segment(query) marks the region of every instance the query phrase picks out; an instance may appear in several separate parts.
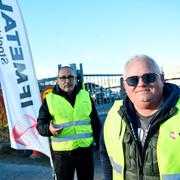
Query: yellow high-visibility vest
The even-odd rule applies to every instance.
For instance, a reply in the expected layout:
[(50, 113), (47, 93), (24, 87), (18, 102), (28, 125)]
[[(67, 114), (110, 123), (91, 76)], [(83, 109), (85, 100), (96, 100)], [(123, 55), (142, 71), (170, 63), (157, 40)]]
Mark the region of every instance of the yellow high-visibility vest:
[(79, 90), (81, 91), (77, 94), (75, 102), (74, 107), (63, 97), (52, 93), (48, 94), (47, 94), (46, 98), (48, 107), (50, 113), (53, 118), (52, 120), (55, 127), (64, 128), (60, 134), (56, 136), (51, 136), (52, 147), (54, 151), (70, 151), (75, 149), (79, 147), (88, 147), (92, 144), (93, 140), (91, 123), (90, 114), (92, 110), (92, 106), (89, 94), (88, 92), (84, 90)]
[[(179, 154), (180, 146), (180, 101), (179, 99), (176, 105), (178, 109), (177, 113), (172, 117), (160, 125), (159, 134), (157, 144), (157, 158), (161, 180), (180, 180), (180, 152)], [(122, 104), (122, 101), (116, 101), (113, 106), (109, 112), (106, 120), (104, 126), (104, 140), (108, 155), (110, 159), (113, 170), (113, 180), (124, 180), (124, 163), (123, 140), (124, 134), (126, 129), (126, 125), (124, 121), (117, 112)]]

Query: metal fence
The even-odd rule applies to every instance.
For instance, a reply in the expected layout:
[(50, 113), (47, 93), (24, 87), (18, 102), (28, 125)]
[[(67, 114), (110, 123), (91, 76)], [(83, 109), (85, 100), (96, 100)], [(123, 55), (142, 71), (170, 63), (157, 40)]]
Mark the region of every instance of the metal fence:
[(123, 94), (123, 90), (121, 85), (122, 79), (122, 74), (87, 74), (83, 76), (83, 85), (88, 92), (89, 90), (90, 95), (94, 102), (99, 116), (102, 123), (103, 123), (106, 117), (107, 113), (113, 104), (115, 100), (120, 99), (122, 98)]
[(97, 75), (93, 75), (89, 74), (90, 75), (84, 75), (83, 78), (84, 85), (86, 90), (88, 90), (90, 94), (94, 101), (95, 102), (99, 105), (102, 104), (104, 104), (115, 101), (113, 100), (115, 99), (119, 99), (121, 95), (120, 93), (121, 91), (121, 79), (122, 75), (118, 74), (110, 74), (106, 75), (106, 74)]

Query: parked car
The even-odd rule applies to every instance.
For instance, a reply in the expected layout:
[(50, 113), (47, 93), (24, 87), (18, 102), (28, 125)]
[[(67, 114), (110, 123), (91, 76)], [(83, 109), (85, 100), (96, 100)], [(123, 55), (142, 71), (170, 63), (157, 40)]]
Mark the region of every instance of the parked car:
[(110, 91), (102, 91), (104, 92), (100, 92), (96, 94), (96, 100), (97, 104), (104, 104), (109, 103), (114, 101), (114, 97), (112, 96)]

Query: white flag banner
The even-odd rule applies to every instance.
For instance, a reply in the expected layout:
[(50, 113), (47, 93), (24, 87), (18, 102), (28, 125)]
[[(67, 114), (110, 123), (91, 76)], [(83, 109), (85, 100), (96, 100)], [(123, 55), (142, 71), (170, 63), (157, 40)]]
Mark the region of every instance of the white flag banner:
[(36, 128), (37, 122), (36, 120), (41, 103), (39, 90), (32, 59), (30, 48), (27, 37), (25, 28), (19, 7), (16, 0), (0, 0), (0, 80), (4, 98), (8, 120), (10, 137), (11, 147), (17, 149), (28, 149), (35, 150), (41, 152), (51, 158), (51, 154), (49, 145), (48, 138), (41, 136), (38, 132)]

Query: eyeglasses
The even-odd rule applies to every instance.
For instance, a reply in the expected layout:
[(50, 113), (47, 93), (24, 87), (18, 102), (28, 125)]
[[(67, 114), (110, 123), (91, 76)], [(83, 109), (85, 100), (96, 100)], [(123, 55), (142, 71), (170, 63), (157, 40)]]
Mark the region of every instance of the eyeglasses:
[(155, 82), (156, 80), (156, 76), (157, 78), (158, 74), (152, 73), (145, 73), (147, 74), (143, 74), (142, 76), (131, 76), (129, 77), (125, 80), (129, 86), (137, 86), (138, 83), (140, 78), (142, 78), (142, 81), (147, 85)]
[(60, 80), (65, 81), (67, 79), (71, 81), (73, 81), (75, 78), (75, 76), (71, 75), (67, 76), (64, 76), (58, 77)]

